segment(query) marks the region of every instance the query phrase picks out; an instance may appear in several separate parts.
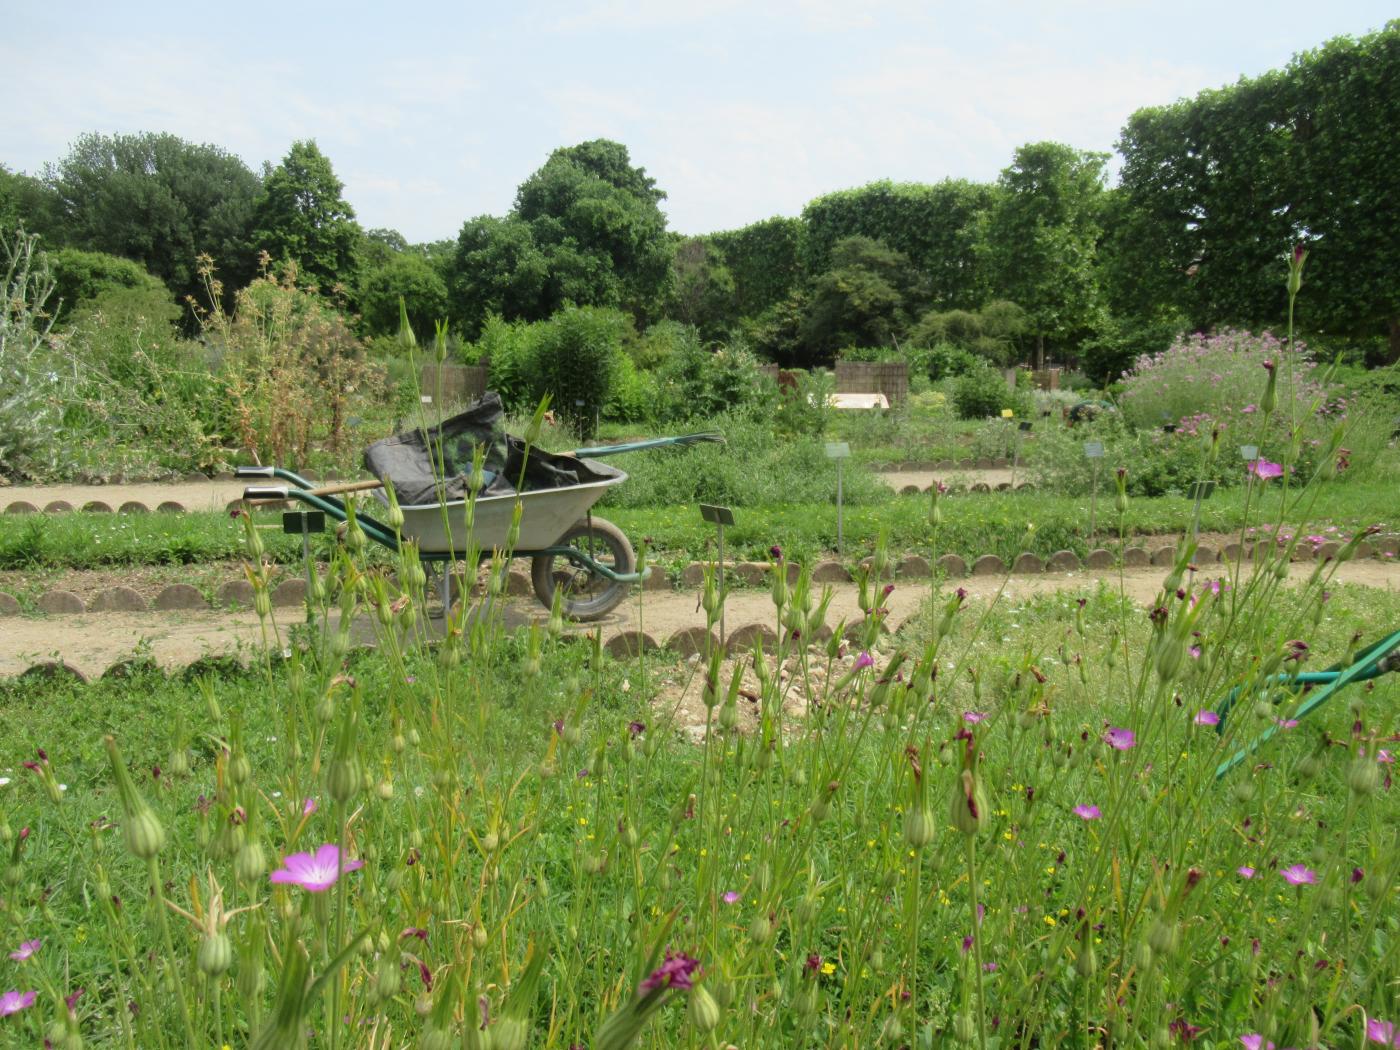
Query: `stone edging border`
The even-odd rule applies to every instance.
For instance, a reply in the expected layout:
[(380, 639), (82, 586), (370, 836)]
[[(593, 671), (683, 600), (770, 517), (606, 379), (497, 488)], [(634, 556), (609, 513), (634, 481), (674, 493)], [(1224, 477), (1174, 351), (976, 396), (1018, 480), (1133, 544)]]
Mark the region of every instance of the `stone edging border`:
[[(246, 579), (232, 579), (221, 585), (210, 602), (197, 588), (183, 582), (166, 586), (150, 603), (136, 590), (122, 585), (104, 590), (88, 601), (69, 591), (57, 589), (43, 593), (35, 603), (39, 611), (51, 615), (69, 615), (93, 612), (134, 612), (220, 609), (252, 606), (253, 588)], [(928, 578), (935, 568), (947, 577), (1020, 575), (1114, 569), (1120, 563), (1116, 554), (1106, 548), (1096, 548), (1083, 557), (1065, 549), (1044, 557), (1023, 551), (1008, 565), (999, 555), (985, 554), (969, 561), (956, 554), (944, 554), (933, 565), (922, 555), (910, 554), (892, 564), (894, 579)], [(1171, 565), (1177, 553), (1174, 544), (1154, 547), (1130, 546), (1121, 551), (1124, 568)], [(1271, 546), (1266, 540), (1250, 545), (1229, 544), (1219, 551), (1207, 546), (1199, 546), (1194, 564), (1204, 567), (1243, 558), (1252, 560), (1257, 550)], [(270, 592), (273, 607), (293, 607), (305, 601), (306, 583), (299, 577), (286, 577)], [(760, 587), (769, 583), (769, 562), (737, 562), (726, 565), (727, 572), (744, 585)], [(821, 560), (811, 568), (814, 583), (850, 583), (854, 578), (848, 566), (836, 560)], [(1400, 557), (1400, 536), (1393, 535), (1374, 542), (1362, 541), (1353, 557)], [(1316, 547), (1304, 544), (1295, 547), (1293, 561), (1335, 558), (1342, 545), (1334, 540)], [(679, 590), (701, 585), (708, 562), (689, 562), (678, 575)], [(533, 591), (527, 574), (512, 568), (507, 583), (507, 594), (526, 597)], [(654, 570), (642, 586), (649, 591), (676, 589), (669, 574)], [(0, 617), (20, 614), (22, 606), (15, 597), (0, 590)], [(799, 569), (791, 562), (788, 567), (789, 582), (794, 582)]]

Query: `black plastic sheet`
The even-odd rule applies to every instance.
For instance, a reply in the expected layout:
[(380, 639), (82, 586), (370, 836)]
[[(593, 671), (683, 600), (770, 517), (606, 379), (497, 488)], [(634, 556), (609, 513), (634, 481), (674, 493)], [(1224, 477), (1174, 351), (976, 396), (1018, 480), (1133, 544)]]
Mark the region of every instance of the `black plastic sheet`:
[[(416, 429), (375, 442), (364, 451), (364, 465), (371, 474), (393, 486), (400, 505), (411, 506), (465, 499), (468, 494), (474, 449), (485, 444), (485, 481), (481, 496), (513, 494), (524, 470), (523, 491), (569, 487), (616, 476), (606, 465), (531, 448), (527, 459), (525, 442), (501, 429), (502, 405), (498, 393), (489, 391), (465, 411), (428, 430)], [(435, 462), (441, 456), (440, 469)]]

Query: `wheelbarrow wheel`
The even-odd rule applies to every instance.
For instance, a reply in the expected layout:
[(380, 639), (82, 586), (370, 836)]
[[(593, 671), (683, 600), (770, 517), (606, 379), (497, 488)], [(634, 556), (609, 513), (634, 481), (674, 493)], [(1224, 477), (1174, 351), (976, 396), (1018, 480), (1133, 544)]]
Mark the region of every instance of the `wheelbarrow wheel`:
[[(532, 584), (537, 597), (547, 608), (552, 608), (556, 590), (563, 587), (562, 606), (565, 617), (580, 621), (596, 620), (606, 615), (625, 598), (630, 585), (611, 580), (583, 565), (576, 565), (565, 555), (545, 554), (535, 556), (532, 561)], [(594, 517), (576, 522), (552, 546), (574, 548), (594, 561), (619, 574), (635, 573), (635, 555), (629, 540), (617, 526), (601, 518)]]

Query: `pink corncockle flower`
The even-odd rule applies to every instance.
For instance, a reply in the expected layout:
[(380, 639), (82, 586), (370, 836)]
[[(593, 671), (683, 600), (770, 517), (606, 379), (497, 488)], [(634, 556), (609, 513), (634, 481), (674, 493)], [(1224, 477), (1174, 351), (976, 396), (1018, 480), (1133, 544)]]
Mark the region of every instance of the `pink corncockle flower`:
[(1296, 886), (1316, 884), (1318, 880), (1316, 872), (1302, 864), (1295, 864), (1280, 871), (1280, 875), (1290, 884)]
[(1377, 1043), (1388, 1048), (1400, 1048), (1400, 1034), (1397, 1034), (1397, 1027), (1395, 1023), (1374, 1018), (1368, 1018), (1366, 1025), (1366, 1037), (1369, 1042)]
[(1116, 750), (1128, 750), (1136, 745), (1135, 733), (1130, 729), (1111, 727), (1102, 736), (1103, 741)]
[(974, 711), (965, 711), (962, 716), (964, 721), (970, 724), (977, 724), (983, 721), (988, 717), (987, 713)]
[(31, 1006), (35, 1003), (37, 996), (35, 991), (20, 992), (13, 989), (0, 996), (0, 1017), (4, 1017), (18, 1012)]
[(1197, 712), (1193, 720), (1194, 724), (1205, 726), (1217, 726), (1220, 722), (1220, 717), (1218, 713), (1208, 709)]
[(1239, 1036), (1239, 1040), (1247, 1050), (1268, 1050), (1276, 1050), (1275, 1044), (1271, 1041), (1266, 1042), (1262, 1034), (1256, 1033), (1252, 1033)]
[(309, 816), (315, 813), (318, 807), (317, 800), (313, 797), (308, 797), (303, 804), (302, 811), (303, 816)]
[(1243, 865), (1237, 868), (1237, 874), (1246, 879), (1252, 879), (1257, 871), (1254, 868), (1246, 865)]
[(328, 843), (321, 846), (313, 853), (295, 853), (285, 857), (283, 861), (283, 868), (273, 871), (268, 878), (274, 883), (295, 885), (309, 892), (316, 893), (322, 892), (334, 885), (341, 875), (363, 867), (363, 860), (342, 860), (338, 845)]
[(873, 659), (868, 651), (862, 651), (857, 658), (854, 664), (854, 670), (858, 670), (870, 667), (874, 665)]
[(639, 992), (643, 995), (657, 989), (672, 988), (680, 990), (688, 990), (692, 985), (692, 974), (700, 967), (698, 961), (682, 953), (672, 953), (668, 951), (662, 964), (639, 984)]
[(27, 960), (38, 951), (42, 944), (42, 939), (33, 939), (21, 943), (18, 950), (9, 953), (9, 959), (20, 962)]
[(1088, 804), (1081, 804), (1073, 808), (1072, 812), (1083, 820), (1088, 821), (1101, 818), (1101, 811), (1096, 805)]
[(1275, 723), (1280, 729), (1287, 730), (1294, 728), (1299, 724), (1298, 720), (1294, 719), (1275, 718)]
[(1378, 763), (1387, 764), (1393, 764), (1395, 760), (1391, 752), (1386, 749), (1379, 749), (1377, 753), (1376, 759)]
[(1281, 477), (1283, 473), (1283, 465), (1261, 459), (1250, 462), (1248, 472), (1263, 480)]
[(737, 902), (741, 899), (741, 895), (739, 892), (730, 890), (722, 895), (722, 900), (727, 904), (733, 904)]

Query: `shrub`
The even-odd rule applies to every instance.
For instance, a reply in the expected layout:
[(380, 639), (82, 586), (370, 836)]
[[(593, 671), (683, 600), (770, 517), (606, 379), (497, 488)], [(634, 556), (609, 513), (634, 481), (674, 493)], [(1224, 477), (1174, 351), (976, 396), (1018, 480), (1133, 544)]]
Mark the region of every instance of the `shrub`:
[(97, 299), (106, 291), (120, 289), (139, 290), (173, 303), (172, 297), (162, 281), (144, 269), (140, 264), (118, 256), (72, 248), (65, 248), (50, 254), (49, 259), (55, 284), (54, 305), (56, 317), (63, 321), (81, 304)]
[(608, 402), (622, 358), (622, 339), (631, 324), (626, 314), (614, 309), (591, 307), (566, 307), (547, 321), (541, 322), (533, 344), (532, 361), (533, 401), (546, 394), (551, 395), (553, 409), (586, 439), (596, 431), (595, 422)]
[(1032, 401), (1027, 392), (1020, 389), (1009, 390), (1001, 371), (985, 365), (967, 372), (956, 380), (953, 391), (954, 408), (959, 418), (974, 419), (999, 416), (1003, 409), (1010, 408), (1018, 418), (1028, 416), (1032, 409)]
[(18, 230), (12, 234), (0, 229), (0, 264), (5, 268), (0, 311), (0, 475), (16, 479), (33, 478), (48, 472), (56, 461), (58, 446), (52, 435), (57, 425), (61, 374), (53, 365), (55, 357), (50, 336), (54, 318), (45, 311), (53, 292), (54, 284), (46, 256), (36, 248), (37, 237)]
[(774, 384), (764, 376), (755, 357), (742, 343), (732, 344), (729, 348), (711, 351), (703, 345), (693, 328), (678, 332), (669, 354), (656, 370), (656, 419), (663, 422), (703, 418), (725, 412), (765, 410), (774, 396)]
[(1290, 389), (1297, 416), (1311, 415), (1324, 390), (1314, 376), (1314, 363), (1301, 341), (1291, 349), (1267, 331), (1257, 335), (1243, 330), (1224, 329), (1211, 335), (1197, 333), (1179, 338), (1164, 352), (1139, 357), (1123, 382), (1119, 405), (1128, 423), (1139, 427), (1160, 426), (1202, 416), (1243, 426), (1255, 414), (1266, 384), (1265, 361), (1273, 361), (1279, 369), (1277, 390), (1280, 414), (1288, 417)]

